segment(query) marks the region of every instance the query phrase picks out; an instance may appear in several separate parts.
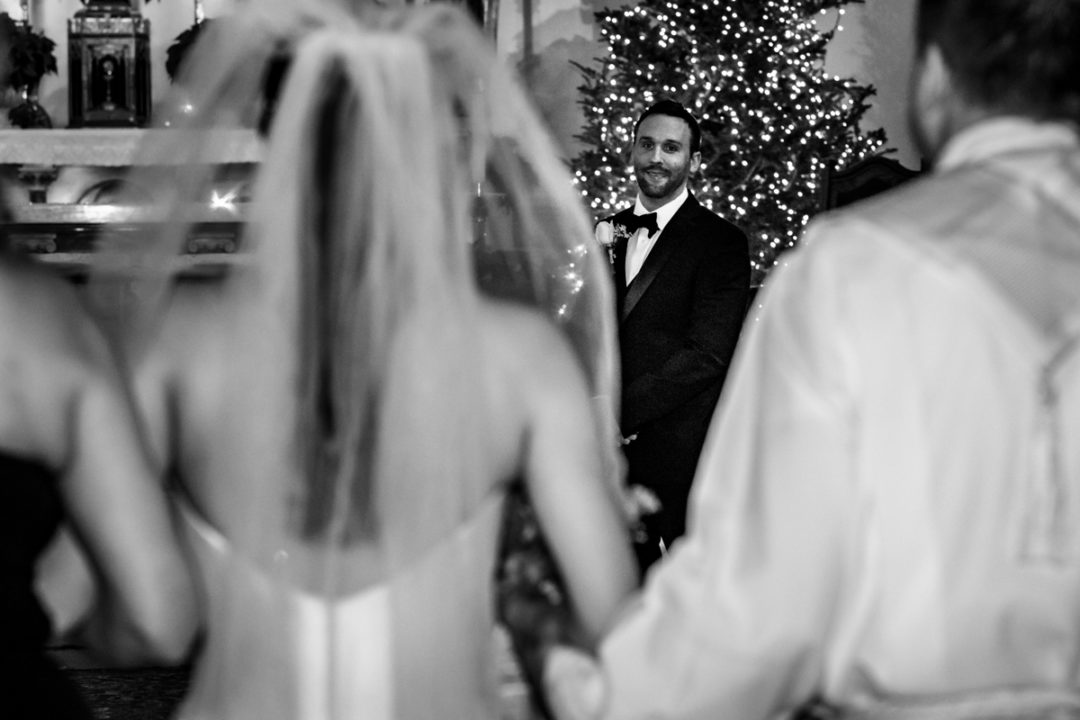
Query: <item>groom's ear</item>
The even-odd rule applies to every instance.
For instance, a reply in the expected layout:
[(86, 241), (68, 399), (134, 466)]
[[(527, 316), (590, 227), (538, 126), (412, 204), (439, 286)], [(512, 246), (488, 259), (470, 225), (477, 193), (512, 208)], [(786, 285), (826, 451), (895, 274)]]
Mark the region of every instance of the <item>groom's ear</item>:
[(929, 44), (916, 59), (912, 72), (909, 102), (911, 128), (924, 155), (935, 157), (951, 135), (955, 121), (955, 115), (960, 96), (942, 50), (935, 44)]
[(702, 156), (700, 151), (695, 151), (690, 154), (689, 173), (692, 175), (697, 173), (701, 167)]

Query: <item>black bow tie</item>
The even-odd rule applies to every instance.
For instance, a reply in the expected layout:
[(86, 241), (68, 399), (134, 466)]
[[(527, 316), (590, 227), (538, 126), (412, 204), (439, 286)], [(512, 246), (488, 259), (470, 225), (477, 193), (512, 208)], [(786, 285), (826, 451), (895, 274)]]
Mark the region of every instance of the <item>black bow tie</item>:
[(632, 215), (623, 222), (632, 236), (639, 228), (647, 228), (650, 236), (658, 231), (657, 216), (656, 212), (639, 215)]

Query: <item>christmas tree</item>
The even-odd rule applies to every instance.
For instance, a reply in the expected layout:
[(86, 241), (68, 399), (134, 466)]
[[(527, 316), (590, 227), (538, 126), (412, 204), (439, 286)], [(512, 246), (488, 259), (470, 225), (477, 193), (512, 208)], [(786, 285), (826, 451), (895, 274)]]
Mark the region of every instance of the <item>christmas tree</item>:
[(782, 252), (794, 245), (806, 221), (818, 210), (818, 186), (826, 168), (840, 169), (883, 148), (884, 130), (863, 131), (859, 125), (875, 88), (824, 72), (825, 49), (839, 27), (845, 6), (861, 0), (645, 0), (634, 6), (598, 12), (596, 18), (608, 56), (597, 59), (598, 67), (577, 65), (584, 79), (580, 89), (586, 124), (577, 138), (588, 148), (572, 160), (576, 183), (598, 219), (634, 198), (637, 188), (629, 158), (635, 119), (647, 107), (663, 97), (681, 101), (699, 120), (702, 131), (702, 168), (690, 185), (701, 203), (744, 228), (750, 238), (755, 280), (760, 281)]

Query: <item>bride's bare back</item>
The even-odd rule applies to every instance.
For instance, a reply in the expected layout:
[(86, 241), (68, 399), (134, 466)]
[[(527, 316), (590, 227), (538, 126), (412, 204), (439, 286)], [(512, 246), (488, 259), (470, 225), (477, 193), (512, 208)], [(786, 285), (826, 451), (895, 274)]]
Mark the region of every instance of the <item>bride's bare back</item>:
[[(481, 391), (464, 406), (450, 404), (443, 358), (422, 328), (405, 322), (394, 340), (380, 419), (392, 432), (380, 434), (376, 484), (380, 520), (389, 523), (405, 556), (418, 556), (445, 537), (492, 492), (519, 478), (526, 482), (542, 522), (566, 574), (587, 628), (599, 633), (633, 576), (621, 547), (625, 535), (615, 501), (602, 479), (597, 432), (582, 372), (561, 333), (537, 312), (505, 302), (483, 301), (479, 314), (474, 358)], [(219, 286), (180, 286), (154, 349), (137, 368), (136, 384), (153, 445), (163, 460), (166, 456), (200, 511), (225, 535), (243, 543), (254, 502), (264, 508), (264, 522), (288, 523), (290, 492), (300, 470), (291, 436), (295, 421), (295, 372), (300, 349), (297, 337), (245, 323), (243, 305)], [(360, 562), (368, 549), (361, 543), (352, 548), (353, 559), (342, 567), (354, 589), (384, 579), (385, 569), (374, 560)], [(467, 461), (458, 457), (467, 448), (444, 445), (464, 422), (478, 435), (470, 441)], [(314, 572), (321, 570), (319, 546), (307, 546), (298, 538), (292, 553), (311, 551)], [(446, 512), (445, 503), (462, 503), (459, 513)], [(382, 483), (393, 483), (395, 492), (378, 492)], [(259, 406), (236, 406), (255, 397)]]

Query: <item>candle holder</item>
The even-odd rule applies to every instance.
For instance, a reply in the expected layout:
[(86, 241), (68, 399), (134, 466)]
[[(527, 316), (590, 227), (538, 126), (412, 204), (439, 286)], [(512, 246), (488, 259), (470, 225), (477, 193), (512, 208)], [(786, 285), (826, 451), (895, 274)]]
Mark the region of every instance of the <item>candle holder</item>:
[(150, 23), (129, 0), (90, 0), (68, 23), (69, 55), (69, 123), (71, 127), (142, 127), (149, 123), (151, 108)]

